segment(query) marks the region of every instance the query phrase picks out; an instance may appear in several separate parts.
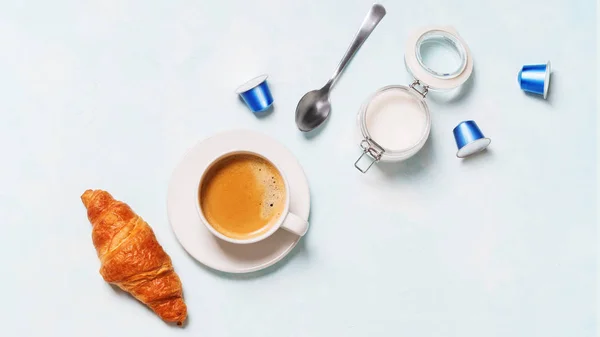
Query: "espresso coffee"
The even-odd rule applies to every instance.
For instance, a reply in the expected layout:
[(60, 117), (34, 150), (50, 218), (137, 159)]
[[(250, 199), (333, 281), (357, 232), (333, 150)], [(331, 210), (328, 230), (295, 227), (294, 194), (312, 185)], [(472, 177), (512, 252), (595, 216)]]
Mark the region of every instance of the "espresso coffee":
[(286, 192), (283, 178), (277, 169), (268, 161), (256, 155), (250, 154), (234, 154), (218, 161), (207, 171), (201, 183), (199, 194), (199, 203), (205, 218), (214, 229), (225, 236), (235, 239), (248, 239), (262, 235), (270, 229), (280, 218), (284, 210), (286, 202)]

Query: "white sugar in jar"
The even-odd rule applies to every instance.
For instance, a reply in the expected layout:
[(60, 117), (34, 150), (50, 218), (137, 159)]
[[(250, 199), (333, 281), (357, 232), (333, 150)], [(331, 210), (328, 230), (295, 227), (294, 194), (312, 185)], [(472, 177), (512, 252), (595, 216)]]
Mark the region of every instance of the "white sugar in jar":
[[(358, 121), (362, 136), (361, 146), (363, 153), (355, 163), (355, 167), (364, 173), (376, 162), (381, 161), (389, 162), (402, 161), (409, 158), (422, 149), (429, 136), (431, 128), (431, 121), (429, 109), (425, 101), (427, 95), (430, 90), (449, 90), (459, 87), (470, 77), (473, 69), (473, 61), (467, 45), (452, 27), (429, 27), (416, 31), (408, 40), (405, 56), (406, 67), (416, 80), (409, 86), (397, 85), (383, 87), (371, 95), (359, 110)], [(454, 53), (456, 63), (450, 62), (447, 54), (441, 52)], [(445, 62), (435, 64), (440, 59)]]
[(359, 114), (359, 124), (364, 138), (362, 146), (372, 147), (380, 161), (401, 161), (413, 155), (423, 147), (430, 133), (431, 123), (429, 111), (422, 97), (403, 86), (388, 86), (377, 90), (367, 101)]
[(404, 88), (390, 86), (379, 91), (371, 100), (367, 107), (365, 118), (366, 129), (370, 134), (372, 138), (377, 139), (379, 144), (384, 147), (399, 153), (408, 151), (419, 145), (428, 133), (430, 126), (429, 115), (424, 111), (425, 107), (421, 99), (414, 94), (407, 92)]

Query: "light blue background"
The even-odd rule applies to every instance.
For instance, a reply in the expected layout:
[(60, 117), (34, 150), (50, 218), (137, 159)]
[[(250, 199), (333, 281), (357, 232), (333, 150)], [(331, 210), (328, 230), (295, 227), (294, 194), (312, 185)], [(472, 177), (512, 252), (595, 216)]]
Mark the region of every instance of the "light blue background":
[[(293, 112), (302, 93), (325, 84), (370, 6), (371, 1), (306, 0), (152, 1), (133, 0), (55, 1), (1, 1), (0, 6), (0, 145), (2, 153), (0, 201), (2, 274), (1, 335), (6, 336), (454, 336), (593, 336), (596, 331), (596, 157), (595, 4), (591, 0), (415, 1), (386, 1), (387, 14), (332, 92), (333, 115), (321, 133), (308, 139), (295, 128)], [(168, 224), (165, 201), (170, 174), (186, 150), (201, 139), (221, 130), (242, 127), (262, 131), (287, 145), (303, 163), (312, 191), (311, 231), (288, 259), (263, 273), (246, 276), (224, 276), (200, 267), (178, 244)], [(404, 44), (411, 30), (429, 24), (453, 24), (468, 43), (475, 58), (475, 75), (464, 97), (447, 103), (432, 95), (428, 99), (433, 121), (432, 136), (420, 154), (403, 164), (381, 165), (362, 176), (352, 166), (359, 152), (354, 118), (362, 101), (380, 86), (411, 82), (403, 63)], [(152, 225), (183, 280), (190, 322), (183, 330), (168, 326), (132, 298), (112, 290), (98, 274), (99, 263), (91, 242), (91, 229), (79, 197), (86, 188), (104, 188), (127, 202)], [(259, 120), (232, 93), (245, 79), (268, 72), (276, 104), (275, 112)], [(456, 159), (451, 129), (464, 119), (475, 119), (492, 142), (489, 152), (465, 161)], [(521, 64), (551, 60), (554, 70), (549, 101), (523, 95), (515, 78)]]

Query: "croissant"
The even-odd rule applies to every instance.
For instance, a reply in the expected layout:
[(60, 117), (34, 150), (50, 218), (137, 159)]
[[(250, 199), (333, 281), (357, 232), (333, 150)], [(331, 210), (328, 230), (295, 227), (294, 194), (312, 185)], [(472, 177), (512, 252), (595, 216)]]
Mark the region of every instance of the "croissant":
[(80, 198), (87, 209), (88, 218), (93, 227), (92, 232), (92, 239), (101, 263), (100, 273), (106, 282), (113, 284), (124, 290), (149, 307), (166, 322), (175, 322), (181, 326), (187, 315), (187, 309), (182, 296), (182, 284), (172, 265), (171, 260), (158, 242), (150, 226), (125, 203), (114, 199), (108, 192), (100, 190), (86, 190)]

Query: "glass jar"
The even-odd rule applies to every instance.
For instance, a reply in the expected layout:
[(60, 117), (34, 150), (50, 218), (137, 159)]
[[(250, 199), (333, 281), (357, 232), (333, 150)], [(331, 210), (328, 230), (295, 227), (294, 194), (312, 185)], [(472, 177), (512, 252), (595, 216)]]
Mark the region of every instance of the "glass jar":
[(362, 136), (360, 146), (363, 152), (355, 163), (355, 167), (363, 173), (367, 172), (372, 165), (378, 161), (397, 162), (410, 158), (422, 149), (429, 136), (431, 128), (430, 112), (425, 100), (429, 91), (444, 91), (454, 89), (465, 83), (473, 71), (473, 60), (467, 45), (452, 27), (428, 27), (419, 30), (412, 34), (407, 43), (405, 57), (406, 68), (416, 80), (408, 86), (396, 85), (383, 87), (371, 95), (361, 107), (358, 114), (358, 122)]

